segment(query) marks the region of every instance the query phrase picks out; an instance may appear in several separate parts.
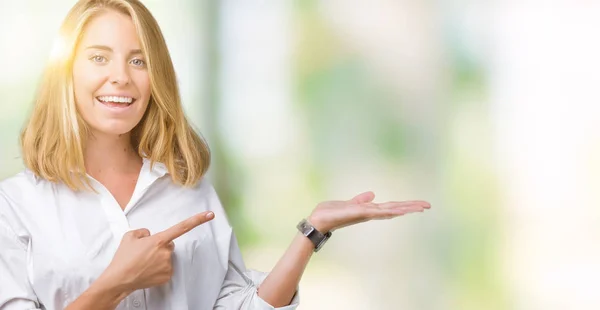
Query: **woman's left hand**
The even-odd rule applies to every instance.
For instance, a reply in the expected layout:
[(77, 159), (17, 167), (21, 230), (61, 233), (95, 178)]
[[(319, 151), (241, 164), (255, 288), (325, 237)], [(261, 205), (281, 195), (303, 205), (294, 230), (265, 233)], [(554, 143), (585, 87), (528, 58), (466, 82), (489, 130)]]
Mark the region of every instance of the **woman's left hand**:
[(389, 219), (409, 213), (422, 211), (430, 208), (430, 204), (424, 201), (413, 201), (374, 203), (373, 200), (375, 196), (373, 192), (364, 192), (347, 201), (328, 201), (318, 204), (309, 217), (308, 220), (316, 229), (323, 233), (359, 223), (377, 219)]

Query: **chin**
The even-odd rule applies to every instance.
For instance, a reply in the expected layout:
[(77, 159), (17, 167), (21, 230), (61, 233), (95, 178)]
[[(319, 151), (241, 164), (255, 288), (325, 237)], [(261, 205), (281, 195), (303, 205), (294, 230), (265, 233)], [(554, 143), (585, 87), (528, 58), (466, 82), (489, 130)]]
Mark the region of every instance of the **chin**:
[(135, 124), (121, 124), (123, 125), (101, 126), (95, 127), (94, 126), (93, 131), (102, 135), (107, 135), (118, 136), (130, 133), (135, 126)]

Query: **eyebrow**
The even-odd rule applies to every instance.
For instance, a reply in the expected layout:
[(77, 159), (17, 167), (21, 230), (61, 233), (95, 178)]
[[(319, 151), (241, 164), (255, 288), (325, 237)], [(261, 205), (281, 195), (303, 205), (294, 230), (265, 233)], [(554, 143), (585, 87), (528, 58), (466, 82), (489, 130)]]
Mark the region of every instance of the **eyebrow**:
[[(85, 48), (88, 49), (95, 49), (102, 50), (110, 52), (113, 52), (113, 49), (107, 46), (103, 45), (92, 45)], [(130, 55), (138, 54), (142, 54), (142, 50), (140, 49), (134, 49), (129, 52)]]

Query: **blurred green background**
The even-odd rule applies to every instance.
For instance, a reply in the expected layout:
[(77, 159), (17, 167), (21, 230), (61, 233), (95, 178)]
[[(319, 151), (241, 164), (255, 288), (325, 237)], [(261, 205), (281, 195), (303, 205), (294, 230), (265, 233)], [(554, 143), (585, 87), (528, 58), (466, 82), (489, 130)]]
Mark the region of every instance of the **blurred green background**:
[[(392, 220), (366, 223), (336, 231), (327, 246), (314, 257), (301, 283), (301, 309), (527, 309), (599, 309), (600, 296), (594, 289), (600, 275), (598, 188), (600, 184), (600, 123), (597, 86), (600, 81), (600, 48), (596, 32), (600, 23), (600, 6), (594, 2), (492, 1), (460, 0), (284, 1), (145, 0), (165, 34), (178, 75), (183, 101), (189, 118), (210, 143), (214, 162), (208, 176), (216, 187), (240, 241), (248, 267), (269, 271), (297, 232), (294, 225), (320, 201), (349, 198), (365, 190), (375, 191), (377, 201), (422, 199), (433, 203), (431, 211)], [(28, 112), (56, 30), (74, 0), (0, 0), (0, 180), (22, 170), (17, 137)]]

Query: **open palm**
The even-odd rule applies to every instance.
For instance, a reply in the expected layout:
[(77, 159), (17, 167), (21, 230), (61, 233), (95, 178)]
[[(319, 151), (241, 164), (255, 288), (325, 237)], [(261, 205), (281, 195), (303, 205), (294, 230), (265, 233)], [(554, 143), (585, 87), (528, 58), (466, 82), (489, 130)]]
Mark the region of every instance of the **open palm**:
[(404, 201), (400, 202), (394, 201), (379, 203), (373, 202), (375, 194), (371, 191), (362, 193), (347, 201), (328, 201), (318, 204), (307, 220), (323, 233), (359, 223), (379, 219), (388, 219), (414, 212), (420, 212), (430, 208), (430, 203), (423, 201)]

